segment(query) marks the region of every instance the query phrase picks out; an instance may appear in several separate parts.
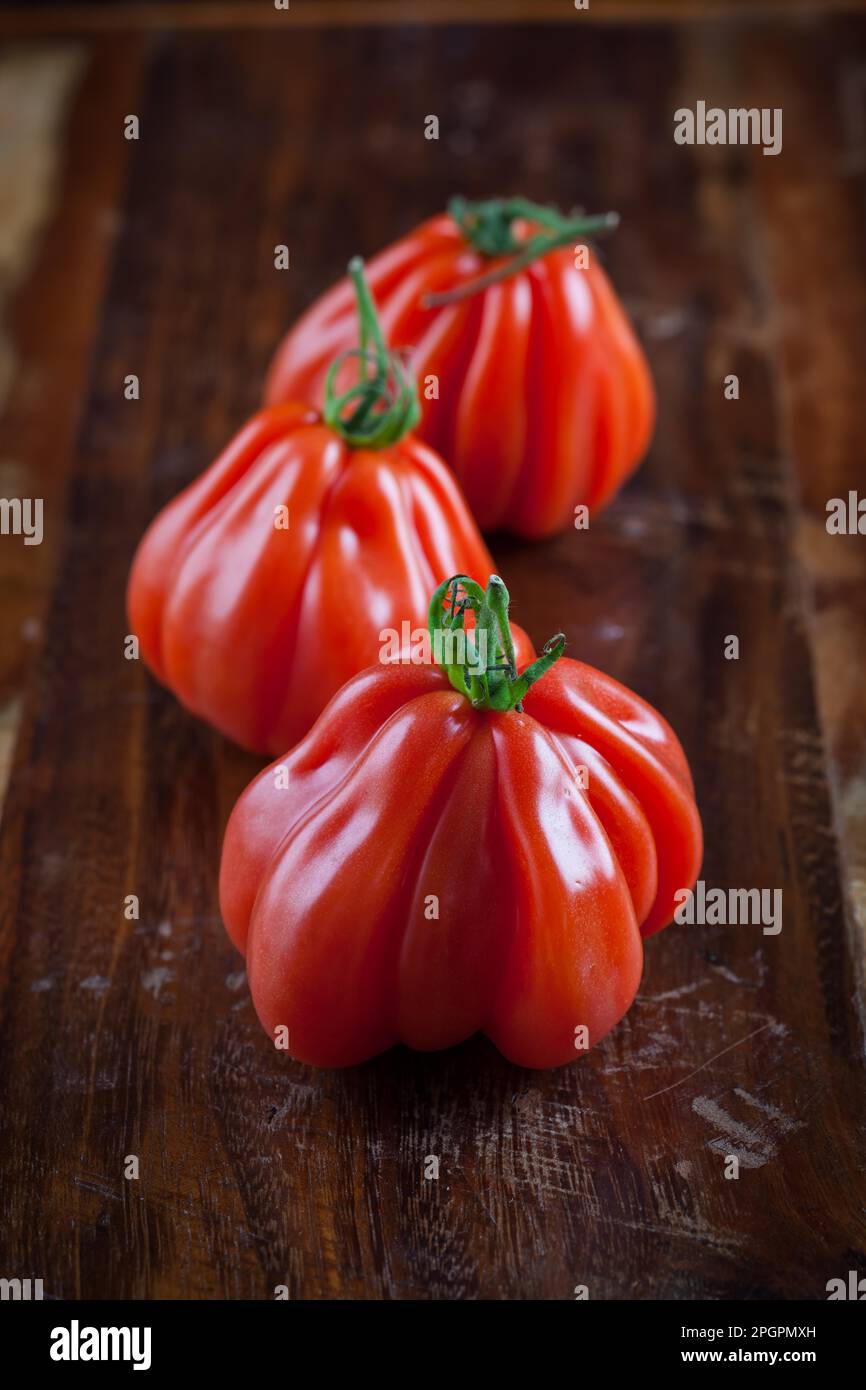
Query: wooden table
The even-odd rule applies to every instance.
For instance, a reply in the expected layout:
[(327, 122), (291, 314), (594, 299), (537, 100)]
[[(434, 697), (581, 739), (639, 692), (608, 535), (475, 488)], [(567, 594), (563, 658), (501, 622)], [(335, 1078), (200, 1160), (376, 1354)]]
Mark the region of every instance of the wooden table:
[[(592, 1298), (824, 1298), (827, 1279), (866, 1269), (862, 998), (866, 913), (866, 537), (827, 535), (826, 500), (866, 486), (864, 459), (866, 20), (855, 14), (739, 11), (702, 23), (593, 1), (590, 13), (547, 25), (351, 26), (362, 5), (298, 7), (243, 29), (238, 6), (13, 11), (0, 16), (0, 98), (20, 134), (18, 166), (3, 165), (0, 195), (2, 493), (45, 497), (45, 544), (0, 539), (2, 725), (14, 752), (0, 840), (0, 1273), (43, 1278), (47, 1297), (270, 1298), (281, 1283), (297, 1298), (569, 1299), (585, 1283)], [(555, 1073), (518, 1071), (481, 1039), (439, 1056), (397, 1051), (350, 1072), (319, 1072), (288, 1062), (259, 1030), (240, 965), (219, 923), (215, 876), (230, 805), (259, 765), (190, 717), (123, 652), (125, 579), (134, 547), (153, 512), (204, 466), (254, 407), (278, 335), (357, 251), (370, 254), (460, 191), (473, 198), (505, 193), (622, 212), (622, 229), (604, 246), (608, 266), (648, 345), (661, 401), (657, 436), (645, 468), (604, 516), (548, 545), (493, 541), (521, 620), (537, 641), (563, 626), (573, 652), (615, 674), (661, 708), (681, 736), (694, 769), (705, 827), (707, 884), (783, 889), (784, 927), (675, 927), (650, 942), (642, 988), (630, 1015), (588, 1058)], [(673, 110), (697, 101), (784, 109), (784, 153), (674, 144)], [(291, 272), (273, 269), (276, 243), (291, 245)], [(422, 139), (427, 113), (441, 118), (439, 143)], [(141, 400), (123, 398), (126, 374), (140, 375)], [(140, 115), (140, 140), (122, 138), (127, 114)], [(125, 920), (125, 895), (140, 896), (140, 920)], [(439, 1181), (424, 1180), (425, 1156), (440, 1157)], [(724, 659), (726, 635), (740, 637), (739, 661)], [(739, 401), (724, 399), (727, 374), (739, 375)], [(727, 1154), (740, 1157), (740, 1178), (725, 1179)], [(129, 1154), (140, 1157), (139, 1180), (123, 1177)]]

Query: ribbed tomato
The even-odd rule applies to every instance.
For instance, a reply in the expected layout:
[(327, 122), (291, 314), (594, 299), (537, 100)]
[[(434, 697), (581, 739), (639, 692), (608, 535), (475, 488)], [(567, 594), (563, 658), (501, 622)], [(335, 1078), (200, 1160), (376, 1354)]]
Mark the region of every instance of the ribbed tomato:
[[(495, 576), (486, 593), (460, 575), (454, 577), (474, 609), (476, 630), (490, 633), (487, 675), (470, 677), (458, 659), (438, 668), (397, 665), (364, 671), (341, 690), (303, 741), (279, 763), (264, 770), (240, 798), (226, 827), (219, 895), (226, 928), (245, 957), (254, 1003), (266, 1032), (277, 1042), (281, 1028), (292, 1057), (320, 1066), (352, 1065), (400, 1041), (423, 1051), (450, 1046), (482, 1029), (508, 1058), (521, 1066), (548, 1067), (572, 1061), (613, 1027), (632, 1003), (642, 969), (642, 939), (672, 919), (677, 890), (691, 887), (700, 865), (702, 838), (689, 767), (672, 729), (645, 701), (597, 670), (561, 656), (564, 638), (554, 638), (522, 676), (507, 631), (507, 590)], [(448, 624), (443, 584), (431, 603), (431, 636)]]
[[(352, 675), (395, 652), (388, 630), (410, 642), (413, 630), (426, 631), (429, 591), (458, 567), (481, 576), (490, 569), (490, 556), (447, 468), (431, 449), (406, 432), (416, 415), (418, 398), (399, 364), (387, 363), (381, 341), (365, 359), (367, 335), (362, 326), (361, 366), (376, 368), (344, 397), (327, 403), (327, 421), (306, 405), (289, 404), (262, 410), (242, 430), (215, 462), (156, 517), (138, 547), (128, 585), (128, 613), (144, 661), (187, 707), (246, 748), (273, 755), (301, 738), (332, 696)], [(359, 266), (355, 268), (363, 320), (376, 339), (374, 315)], [(532, 654), (527, 637), (519, 634), (523, 655)]]
[[(525, 537), (541, 537), (574, 524), (576, 506), (600, 509), (636, 467), (648, 447), (654, 421), (654, 394), (646, 359), (595, 250), (584, 238), (613, 224), (613, 218), (568, 218), (520, 199), (470, 204), (455, 198), (448, 215), (434, 217), (369, 261), (369, 275), (388, 343), (408, 350), (422, 392), (420, 434), (452, 466), (481, 529), (505, 528)], [(312, 305), (284, 340), (273, 359), (266, 386), (267, 403), (296, 398), (321, 403), (329, 363), (353, 338), (353, 297), (350, 282), (344, 279)], [(574, 249), (579, 245), (588, 256), (585, 268)]]

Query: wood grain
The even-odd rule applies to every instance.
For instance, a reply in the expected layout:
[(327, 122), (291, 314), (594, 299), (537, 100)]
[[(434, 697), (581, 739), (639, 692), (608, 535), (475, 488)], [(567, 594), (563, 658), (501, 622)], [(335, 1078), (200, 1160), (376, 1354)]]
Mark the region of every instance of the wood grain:
[[(20, 540), (5, 537), (0, 548), (0, 577), (4, 615), (0, 643), (0, 804), (6, 787), (7, 752), (17, 729), (33, 644), (38, 636), (57, 563), (63, 527), (63, 501), (75, 428), (80, 417), (89, 356), (100, 315), (106, 269), (119, 219), (117, 205), (130, 145), (117, 139), (117, 129), (140, 76), (142, 45), (137, 41), (101, 40), (88, 47), (68, 42), (5, 48), (3, 63), (9, 93), (4, 122), (16, 138), (7, 140), (0, 181), (0, 220), (3, 230), (2, 279), (2, 457), (0, 461), (0, 494), (42, 497), (49, 522), (41, 546), (24, 546)], [(61, 169), (62, 134), (68, 154)], [(79, 99), (69, 108), (70, 95), (77, 91)]]
[[(94, 305), (98, 323), (78, 431), (55, 436), (69, 474), (53, 505), (62, 543), (38, 666), (29, 690), (0, 839), (0, 1271), (43, 1279), (50, 1297), (270, 1298), (279, 1283), (301, 1298), (567, 1299), (584, 1283), (593, 1298), (824, 1298), (827, 1279), (866, 1269), (863, 1040), (858, 1014), (857, 865), (845, 803), (862, 763), (863, 684), (853, 644), (862, 616), (862, 538), (830, 552), (819, 534), (825, 498), (855, 479), (864, 323), (860, 146), (832, 112), (831, 97), (866, 59), (866, 25), (858, 19), (816, 19), (808, 25), (674, 27), (301, 29), (293, 33), (169, 33), (147, 50), (142, 88), (130, 59), (125, 106), (140, 113), (142, 135), (104, 195), (119, 219), (105, 288), (91, 262), (90, 291), (79, 306), (78, 387)], [(397, 1050), (361, 1068), (328, 1074), (289, 1063), (263, 1036), (217, 912), (216, 877), (222, 829), (233, 800), (258, 765), (189, 717), (123, 653), (125, 578), (135, 544), (154, 511), (205, 465), (258, 401), (264, 368), (281, 329), (360, 251), (368, 255), (460, 191), (472, 197), (517, 190), (541, 200), (619, 208), (624, 224), (604, 255), (650, 349), (661, 401), (657, 437), (645, 468), (603, 518), (546, 546), (493, 542), (520, 620), (538, 641), (563, 626), (573, 652), (624, 680), (662, 709), (682, 738), (694, 768), (707, 845), (703, 876), (710, 885), (783, 889), (784, 930), (773, 938), (756, 927), (674, 927), (650, 943), (641, 994), (627, 1019), (583, 1062), (552, 1074), (516, 1070), (482, 1039), (433, 1057)], [(672, 111), (715, 91), (785, 108), (786, 150), (775, 162), (750, 149), (685, 149), (672, 142)], [(67, 154), (80, 199), (87, 141), (79, 111)], [(273, 270), (273, 245), (290, 243), (292, 272)], [(443, 122), (438, 146), (422, 140), (428, 111)], [(123, 400), (125, 373), (141, 374), (141, 400)], [(740, 400), (723, 399), (726, 373), (739, 374)], [(141, 920), (124, 920), (124, 897), (140, 896)], [(424, 1181), (424, 1156), (440, 1157), (440, 1180)], [(726, 635), (740, 636), (740, 660), (723, 659)], [(139, 1181), (122, 1176), (127, 1154), (140, 1156)], [(724, 1179), (725, 1155), (741, 1158), (739, 1180)], [(77, 214), (65, 197), (54, 236)]]

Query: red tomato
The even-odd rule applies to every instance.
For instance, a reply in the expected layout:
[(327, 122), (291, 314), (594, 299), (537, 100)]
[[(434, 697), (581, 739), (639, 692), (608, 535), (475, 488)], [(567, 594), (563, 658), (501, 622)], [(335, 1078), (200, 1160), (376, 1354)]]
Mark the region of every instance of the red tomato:
[[(383, 655), (382, 631), (424, 628), (430, 588), (458, 566), (475, 575), (490, 571), (491, 559), (444, 464), (430, 449), (409, 435), (385, 451), (353, 450), (309, 408), (291, 405), (264, 410), (249, 422), (216, 462), (158, 515), (140, 543), (130, 575), (127, 612), (144, 661), (188, 709), (249, 750), (274, 754), (298, 741), (342, 684)], [(288, 507), (289, 530), (274, 527), (277, 506)], [(532, 651), (527, 637), (521, 634), (523, 652)]]
[[(280, 763), (265, 769), (241, 796), (227, 826), (220, 875), (221, 909), (232, 940), (245, 953), (253, 1001), (266, 1032), (288, 1029), (288, 1052), (299, 1060), (326, 1067), (358, 1063), (399, 1041), (424, 1051), (448, 1047), (482, 1029), (516, 1065), (549, 1068), (576, 1059), (585, 1040), (592, 1046), (625, 1014), (635, 994), (642, 970), (642, 939), (672, 918), (677, 889), (691, 887), (700, 866), (702, 839), (689, 768), (673, 731), (651, 707), (616, 681), (577, 661), (559, 658), (561, 637), (519, 678), (513, 665), (473, 685), (461, 667), (380, 666), (361, 673), (339, 692), (306, 738)], [(487, 591), (490, 611), (506, 613), (507, 592), (495, 577)]]
[[(383, 332), (390, 344), (412, 348), (412, 367), (422, 391), (420, 435), (451, 464), (481, 529), (505, 528), (525, 537), (542, 537), (574, 524), (576, 505), (597, 509), (607, 502), (639, 463), (650, 442), (655, 412), (653, 387), (644, 354), (593, 248), (586, 268), (575, 267), (575, 248), (591, 232), (613, 224), (611, 218), (567, 218), (519, 199), (472, 204), (454, 199), (450, 215), (436, 216), (375, 257), (369, 264), (369, 279), (381, 308)], [(350, 282), (343, 280), (312, 305), (283, 341), (271, 366), (265, 393), (269, 404), (291, 398), (321, 402), (329, 362), (353, 338), (353, 300)], [(426, 303), (429, 295), (447, 302)]]
[[(427, 446), (401, 431), (411, 417), (412, 391), (377, 379), (350, 392), (371, 445), (349, 441), (359, 429), (357, 417), (347, 426), (335, 401), (331, 425), (306, 406), (292, 404), (266, 409), (253, 418), (209, 469), (157, 515), (137, 550), (129, 581), (127, 610), (145, 662), (188, 708), (248, 749), (274, 754), (297, 742), (345, 680), (385, 656), (383, 630), (426, 629), (429, 590), (458, 567), (476, 575), (490, 571), (490, 556), (445, 465)], [(385, 410), (376, 414), (374, 392), (384, 393)], [(528, 639), (521, 633), (523, 653), (532, 653)]]

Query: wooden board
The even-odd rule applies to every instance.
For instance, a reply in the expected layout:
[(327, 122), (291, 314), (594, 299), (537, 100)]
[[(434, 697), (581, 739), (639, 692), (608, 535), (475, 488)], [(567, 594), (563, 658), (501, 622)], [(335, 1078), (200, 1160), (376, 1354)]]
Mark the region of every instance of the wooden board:
[[(52, 561), (12, 609), (14, 624), (45, 615), (35, 663), (13, 636), (3, 650), (6, 693), (30, 670), (0, 838), (0, 1270), (43, 1279), (49, 1297), (271, 1298), (278, 1283), (300, 1298), (570, 1299), (579, 1283), (595, 1298), (824, 1298), (827, 1279), (866, 1269), (862, 999), (864, 902), (864, 538), (826, 536), (825, 500), (864, 483), (861, 409), (866, 306), (861, 258), (866, 137), (866, 22), (838, 17), (767, 25), (464, 27), (182, 32), (82, 40), (87, 68), (62, 136), (64, 165), (45, 245), (77, 270), (38, 260), (18, 300), (15, 446), (44, 477)], [(753, 927), (675, 927), (650, 942), (641, 994), (627, 1019), (584, 1061), (551, 1074), (515, 1070), (482, 1039), (433, 1057), (400, 1050), (350, 1072), (319, 1072), (288, 1062), (262, 1034), (217, 911), (216, 880), (222, 830), (233, 801), (259, 764), (195, 721), (123, 654), (125, 577), (136, 542), (153, 513), (204, 466), (257, 403), (268, 357), (283, 327), (360, 251), (369, 255), (458, 192), (474, 197), (519, 191), (540, 200), (620, 210), (624, 224), (604, 255), (650, 349), (661, 406), (652, 457), (615, 505), (589, 528), (536, 547), (498, 538), (493, 549), (515, 597), (515, 615), (538, 641), (563, 627), (574, 653), (623, 679), (660, 708), (679, 732), (693, 766), (707, 838), (703, 878), (713, 886), (782, 889), (784, 926), (777, 937)], [(672, 111), (697, 99), (784, 108), (784, 154), (675, 146)], [(26, 394), (26, 374), (59, 331), (71, 346), (52, 390)], [(120, 122), (129, 110), (141, 115), (140, 142), (124, 142)], [(290, 244), (292, 271), (274, 271), (273, 245)], [(441, 141), (422, 139), (427, 113), (440, 115)], [(123, 399), (128, 372), (141, 376), (141, 400)], [(140, 896), (141, 920), (124, 920), (124, 897)], [(424, 1156), (440, 1157), (440, 1180), (424, 1181)], [(723, 399), (727, 373), (740, 376), (740, 400)], [(726, 635), (740, 637), (739, 661), (724, 660)], [(123, 1178), (128, 1154), (140, 1156), (140, 1180)], [(740, 1178), (724, 1178), (727, 1154), (740, 1157)]]

